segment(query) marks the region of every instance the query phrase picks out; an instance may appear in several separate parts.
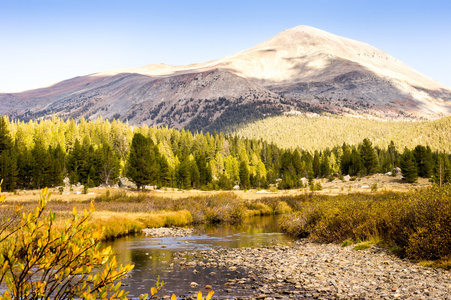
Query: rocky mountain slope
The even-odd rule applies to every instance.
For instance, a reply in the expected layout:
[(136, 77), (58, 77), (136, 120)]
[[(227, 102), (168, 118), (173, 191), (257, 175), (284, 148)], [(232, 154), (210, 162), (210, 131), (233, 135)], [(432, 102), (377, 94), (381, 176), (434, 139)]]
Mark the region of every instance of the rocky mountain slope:
[(151, 65), (139, 68), (118, 69), (70, 79), (49, 87), (15, 94), (0, 94), (0, 113), (21, 119), (48, 117), (54, 115), (66, 118), (81, 118), (92, 119), (100, 116), (125, 120), (137, 124), (151, 124), (209, 130), (226, 128), (240, 122), (250, 121), (268, 116), (309, 111), (317, 112), (326, 111), (343, 115), (375, 116), (382, 118), (411, 118), (434, 119), (451, 115), (451, 89), (415, 71), (389, 55), (367, 44), (337, 36), (308, 26), (299, 26), (285, 31), (250, 49), (214, 61), (183, 66)]

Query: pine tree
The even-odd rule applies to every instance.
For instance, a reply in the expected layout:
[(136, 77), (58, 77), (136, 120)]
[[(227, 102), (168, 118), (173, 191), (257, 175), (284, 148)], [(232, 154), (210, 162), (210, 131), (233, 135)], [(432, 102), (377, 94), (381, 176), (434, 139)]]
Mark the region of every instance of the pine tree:
[(12, 141), (8, 127), (8, 124), (5, 118), (6, 117), (0, 117), (0, 155), (3, 151), (8, 150), (10, 150), (12, 147)]
[(200, 175), (198, 167), (196, 162), (194, 159), (190, 161), (190, 174), (191, 186), (194, 188), (199, 188), (200, 186)]
[(7, 191), (12, 191), (17, 188), (18, 174), (18, 170), (17, 165), (16, 158), (12, 152), (12, 150), (4, 150), (0, 155), (0, 173), (1, 189)]
[(444, 153), (440, 153), (442, 154), (438, 154), (437, 159), (434, 170), (434, 176), (433, 181), (440, 186), (451, 183), (451, 165), (450, 161), (448, 157), (449, 156)]
[(390, 162), (392, 166), (398, 166), (399, 164), (399, 156), (398, 151), (397, 151), (393, 141), (391, 141), (387, 149), (388, 154), (390, 159)]
[(120, 173), (120, 159), (118, 155), (108, 144), (104, 144), (103, 146), (96, 151), (96, 156), (101, 158), (98, 172), (100, 172), (99, 180), (101, 184), (102, 183), (109, 185), (116, 183), (118, 181)]
[(189, 160), (188, 157), (184, 157), (186, 158), (182, 158), (177, 172), (177, 178), (178, 186), (181, 188), (185, 189), (189, 189), (191, 186), (191, 165)]
[(172, 186), (171, 183), (171, 172), (167, 158), (163, 155), (161, 155), (160, 158), (159, 162), (160, 170), (160, 179), (159, 181), (161, 186), (167, 187)]
[(340, 158), (340, 166), (341, 174), (345, 175), (350, 173), (351, 159), (351, 151), (349, 147), (349, 146), (344, 143), (342, 147), (342, 155)]
[(425, 147), (421, 145), (417, 145), (414, 150), (413, 152), (418, 170), (418, 176), (420, 177), (427, 178), (431, 177), (433, 169), (432, 166), (432, 153), (430, 147)]
[(366, 174), (370, 175), (375, 173), (378, 165), (377, 156), (370, 140), (365, 138), (360, 146), (360, 153), (363, 170)]
[(321, 158), (320, 168), (322, 177), (328, 177), (331, 173), (330, 163), (329, 160), (329, 156), (323, 153), (322, 157)]
[(362, 171), (363, 167), (360, 154), (356, 148), (353, 148), (351, 154), (350, 153), (350, 158), (349, 175), (353, 175), (352, 176), (356, 175), (360, 175)]
[(299, 153), (298, 149), (295, 149), (292, 156), (292, 163), (298, 176), (304, 175), (305, 171), (305, 163), (302, 162), (300, 153)]
[(406, 148), (405, 149), (401, 158), (401, 168), (403, 176), (403, 180), (408, 183), (413, 183), (417, 181), (418, 177), (418, 172), (415, 160), (415, 158), (412, 152)]
[(80, 180), (80, 176), (79, 174), (83, 164), (85, 155), (81, 145), (78, 139), (76, 139), (74, 143), (72, 151), (69, 154), (67, 160), (67, 164), (66, 166), (69, 178), (71, 184), (76, 184), (81, 181)]
[(153, 183), (157, 177), (158, 171), (158, 167), (154, 151), (152, 151), (153, 144), (150, 139), (145, 137), (139, 133), (135, 133), (133, 137), (132, 143), (130, 148), (130, 152), (127, 160), (126, 171), (126, 175), (130, 180), (136, 184), (138, 191), (144, 186)]
[(31, 182), (32, 182), (34, 188), (40, 189), (42, 188), (51, 186), (51, 182), (50, 178), (52, 169), (52, 164), (47, 148), (46, 150), (41, 139), (35, 140), (35, 145), (31, 151), (32, 157), (31, 172), (32, 178)]
[(250, 182), (249, 171), (247, 165), (245, 161), (241, 161), (239, 167), (240, 186), (244, 189), (248, 189), (250, 186)]
[(320, 177), (320, 155), (318, 151), (316, 150), (315, 149), (312, 166), (313, 170), (313, 174), (316, 179), (319, 175)]

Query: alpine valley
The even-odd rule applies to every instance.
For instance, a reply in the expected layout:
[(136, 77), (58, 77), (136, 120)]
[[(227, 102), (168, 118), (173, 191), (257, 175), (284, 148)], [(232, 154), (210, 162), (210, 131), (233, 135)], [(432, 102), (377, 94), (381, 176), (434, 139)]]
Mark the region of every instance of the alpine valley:
[(393, 57), (365, 43), (337, 36), (321, 30), (306, 26), (299, 26), (283, 32), (252, 48), (217, 60), (183, 66), (172, 66), (162, 64), (112, 70), (66, 80), (45, 88), (10, 94), (0, 94), (0, 114), (23, 120), (56, 117), (92, 120), (100, 116), (106, 119), (116, 119), (139, 125), (143, 124), (209, 131), (230, 129), (237, 125), (277, 115), (292, 115), (306, 112), (321, 113), (325, 112), (342, 116), (398, 120), (432, 120), (451, 115), (451, 89), (417, 72)]

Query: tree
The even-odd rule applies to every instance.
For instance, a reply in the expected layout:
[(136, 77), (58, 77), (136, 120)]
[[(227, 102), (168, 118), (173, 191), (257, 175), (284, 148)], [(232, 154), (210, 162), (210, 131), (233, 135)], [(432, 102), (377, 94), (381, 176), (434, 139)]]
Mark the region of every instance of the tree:
[(315, 149), (313, 160), (312, 166), (313, 168), (313, 174), (315, 178), (319, 176), (320, 174), (320, 155), (318, 151), (316, 150)]
[(353, 148), (351, 154), (350, 153), (350, 158), (349, 175), (360, 175), (361, 172), (363, 168), (363, 166), (360, 153), (358, 151), (356, 148)]
[(420, 177), (427, 178), (431, 177), (433, 169), (432, 163), (432, 154), (431, 150), (429, 146), (427, 147), (421, 145), (417, 145), (414, 150), (413, 152), (418, 170), (418, 176)]
[(160, 155), (159, 165), (160, 167), (160, 183), (161, 185), (166, 187), (171, 186), (171, 170), (170, 170), (168, 161), (165, 155)]
[(8, 125), (7, 121), (5, 117), (0, 117), (0, 154), (4, 151), (12, 148), (12, 141), (8, 127)]
[(43, 142), (40, 138), (35, 140), (35, 145), (31, 151), (32, 157), (31, 173), (32, 177), (32, 181), (33, 187), (39, 189), (50, 186), (50, 179), (52, 164), (51, 159), (49, 156), (48, 150), (44, 147)]
[(331, 173), (331, 169), (330, 165), (329, 156), (323, 153), (321, 160), (320, 167), (320, 172), (323, 177), (328, 177)]
[(249, 172), (247, 165), (245, 161), (241, 161), (239, 167), (239, 172), (240, 184), (242, 188), (247, 189), (250, 187), (250, 183)]
[(200, 173), (196, 162), (194, 159), (190, 161), (190, 176), (191, 186), (194, 188), (199, 188), (200, 186)]
[(126, 171), (126, 175), (130, 180), (136, 184), (138, 191), (143, 186), (153, 183), (158, 177), (158, 167), (154, 149), (151, 140), (145, 137), (139, 133), (135, 133), (132, 142), (129, 155), (127, 160)]
[(12, 150), (5, 150), (0, 155), (0, 174), (1, 188), (7, 191), (12, 191), (17, 188), (18, 174), (17, 161), (15, 156), (13, 155)]
[(416, 165), (415, 158), (412, 152), (406, 148), (405, 149), (401, 158), (401, 168), (403, 176), (403, 180), (408, 183), (413, 183), (417, 181), (418, 177), (418, 173)]
[(100, 181), (105, 184), (109, 185), (113, 184), (117, 182), (120, 174), (120, 159), (116, 152), (108, 145), (104, 144), (97, 152), (96, 156), (101, 157), (102, 160), (100, 164)]
[(344, 143), (342, 147), (342, 151), (343, 153), (340, 159), (340, 169), (342, 174), (348, 174), (350, 173), (351, 159), (351, 151), (349, 146)]
[(442, 153), (437, 155), (437, 161), (435, 165), (434, 172), (433, 181), (440, 186), (443, 186), (444, 184), (451, 183), (451, 164), (448, 157), (445, 153)]
[(178, 187), (185, 189), (189, 189), (191, 186), (191, 164), (189, 159), (187, 155), (186, 157), (182, 157), (181, 161), (178, 167), (177, 174), (177, 179)]
[(365, 173), (369, 175), (374, 174), (376, 171), (378, 165), (377, 156), (370, 140), (365, 138), (360, 146), (360, 153), (362, 165)]

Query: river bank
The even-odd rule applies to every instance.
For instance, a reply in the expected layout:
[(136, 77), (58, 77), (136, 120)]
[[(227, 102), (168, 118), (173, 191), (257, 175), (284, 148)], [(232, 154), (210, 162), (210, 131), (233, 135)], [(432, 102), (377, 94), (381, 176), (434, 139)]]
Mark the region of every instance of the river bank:
[(358, 251), (350, 247), (344, 247), (334, 244), (319, 244), (310, 242), (306, 240), (295, 241), (294, 246), (280, 246), (253, 248), (215, 249), (197, 252), (193, 254), (197, 259), (187, 265), (183, 260), (178, 263), (179, 267), (196, 269), (207, 267), (226, 268), (233, 271), (239, 268), (245, 270), (245, 276), (242, 271), (235, 279), (231, 279), (223, 286), (213, 286), (213, 290), (218, 290), (231, 293), (235, 288), (252, 290), (253, 296), (237, 297), (243, 299), (397, 299), (451, 299), (451, 275), (449, 271), (433, 268), (425, 268), (406, 260), (401, 259), (389, 253), (385, 249), (374, 246), (368, 249)]

